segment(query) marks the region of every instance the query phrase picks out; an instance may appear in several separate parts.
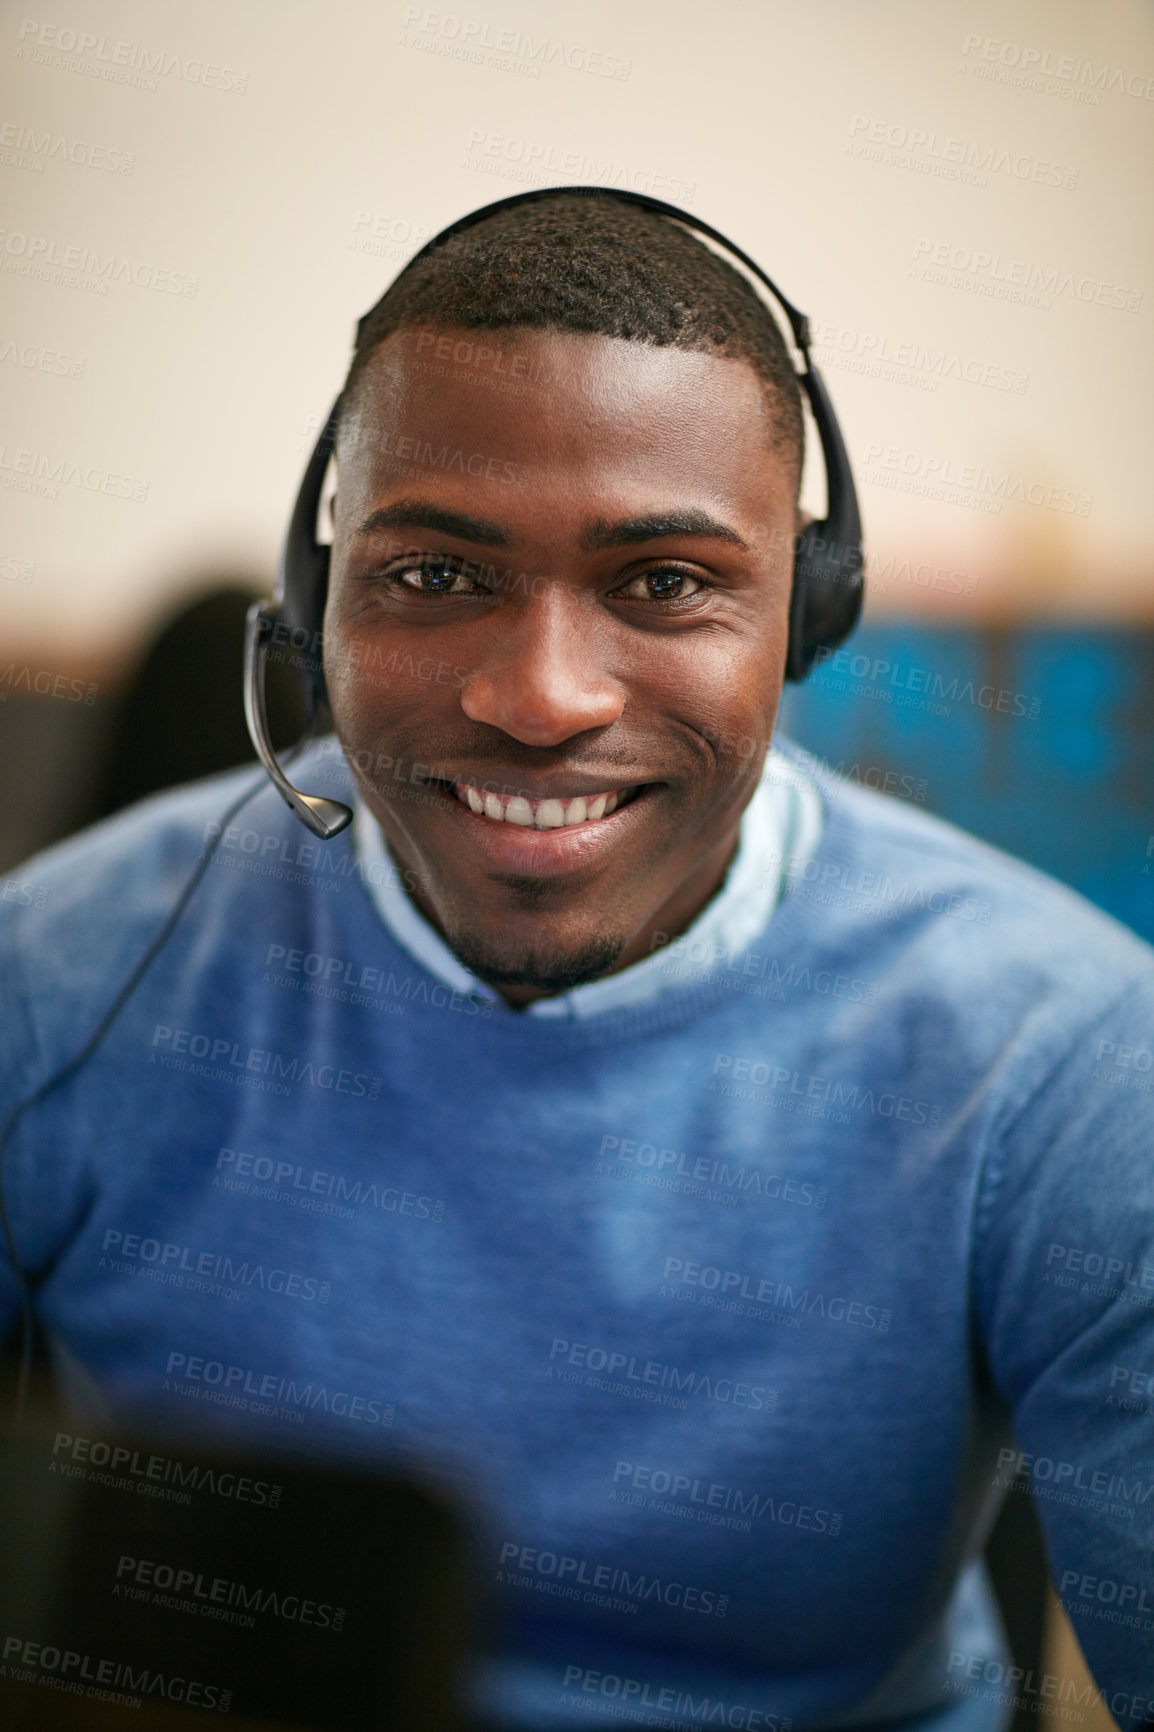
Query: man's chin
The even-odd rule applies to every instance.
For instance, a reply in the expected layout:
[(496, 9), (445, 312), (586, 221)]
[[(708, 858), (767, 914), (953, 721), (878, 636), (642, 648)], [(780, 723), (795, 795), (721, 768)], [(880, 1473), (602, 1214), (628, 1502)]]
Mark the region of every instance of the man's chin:
[(555, 951), (529, 950), (516, 954), (498, 945), (488, 945), (478, 941), (474, 935), (447, 934), (447, 941), (457, 959), (469, 972), (494, 989), (526, 988), (543, 995), (556, 995), (601, 978), (612, 971), (625, 948), (626, 938), (614, 935), (599, 935), (582, 946), (562, 954)]

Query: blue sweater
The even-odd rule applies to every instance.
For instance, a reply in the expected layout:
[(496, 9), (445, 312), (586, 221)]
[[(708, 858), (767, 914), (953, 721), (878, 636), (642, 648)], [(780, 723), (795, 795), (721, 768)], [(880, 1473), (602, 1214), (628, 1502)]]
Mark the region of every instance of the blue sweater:
[[(1068, 1679), (1014, 1680), (977, 1554), (1016, 1468), (1034, 1487), (1055, 1577), (1108, 1708), (1125, 1728), (1154, 1713), (1154, 952), (1068, 891), (928, 816), (829, 777), (807, 760), (824, 805), (822, 843), (748, 951), (646, 1003), (571, 1022), (529, 1017), (449, 990), (398, 948), (374, 910), (348, 837), (316, 845), (267, 788), (248, 802), (168, 942), (93, 1057), (24, 1119), (7, 1161), (5, 1192), (79, 1427), (150, 1421), (388, 1462), (414, 1459), (469, 1490), (497, 1632), (473, 1682), (476, 1704), (505, 1726), (545, 1729), (621, 1721), (661, 1726), (850, 1727), (899, 1719), (984, 1731), (1005, 1725), (1014, 1694), (1055, 1707), (1070, 1699)], [(4, 1097), (18, 1101), (80, 1048), (170, 907), (248, 770), (151, 801), (28, 864), (0, 900)], [(299, 772), (304, 785), (350, 795), (331, 754)], [(0, 1265), (2, 1313), (15, 1303), (11, 1271)]]

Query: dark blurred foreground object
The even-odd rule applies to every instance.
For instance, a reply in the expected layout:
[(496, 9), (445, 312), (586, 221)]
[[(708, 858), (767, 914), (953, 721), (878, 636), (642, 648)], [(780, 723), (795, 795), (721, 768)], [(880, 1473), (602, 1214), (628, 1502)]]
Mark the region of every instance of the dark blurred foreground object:
[[(244, 627), (246, 612), (257, 591), (232, 585), (205, 594), (173, 616), (154, 639), (120, 699), (112, 720), (101, 776), (94, 778), (92, 807), (86, 821), (92, 822), (161, 790), (238, 766), (254, 758), (244, 719), (242, 696)], [(266, 697), (272, 735), (279, 750), (297, 742), (307, 722), (303, 688), (282, 661), (271, 655), (267, 671)]]
[(129, 1721), (138, 1732), (199, 1732), (225, 1713), (230, 1726), (261, 1732), (454, 1732), (462, 1725), (458, 1703), (472, 1632), (469, 1541), (461, 1517), (440, 1496), (412, 1482), (277, 1456), (227, 1456), (165, 1438), (84, 1438), (69, 1432), (0, 1432), (0, 1726), (15, 1732), (119, 1732)]
[[(44, 848), (152, 793), (256, 760), (244, 725), (242, 688), (244, 620), (248, 606), (262, 594), (258, 585), (230, 576), (185, 605), (161, 627), (122, 686), (110, 694), (105, 684), (93, 685), (78, 699), (71, 683), (64, 697), (27, 692), (14, 683), (15, 663), (0, 671), (0, 758), (5, 766), (8, 799), (0, 815), (0, 871), (9, 872)], [(306, 723), (305, 688), (290, 650), (276, 648), (267, 658), (266, 699), (274, 742), (281, 753), (300, 738)]]

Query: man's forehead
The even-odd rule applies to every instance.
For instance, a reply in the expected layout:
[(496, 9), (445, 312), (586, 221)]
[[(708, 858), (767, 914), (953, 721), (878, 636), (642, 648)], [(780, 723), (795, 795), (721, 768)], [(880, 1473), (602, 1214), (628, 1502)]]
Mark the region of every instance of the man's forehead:
[[(538, 472), (615, 471), (625, 474), (656, 465), (687, 483), (695, 473), (708, 474), (727, 491), (743, 465), (779, 465), (762, 382), (748, 362), (610, 337), (545, 328), (463, 333), (414, 326), (389, 335), (368, 360), (342, 424), (338, 455), (380, 473), (399, 464), (428, 465), (431, 446), (476, 473), (481, 460), (497, 456)], [(459, 363), (428, 360), (442, 342), (465, 357)]]
[(491, 400), (526, 407), (543, 394), (568, 393), (602, 399), (608, 407), (615, 400), (660, 395), (691, 410), (703, 387), (711, 398), (740, 397), (761, 414), (762, 384), (751, 363), (742, 358), (715, 355), (699, 350), (558, 328), (517, 326), (482, 332), (414, 325), (393, 332), (380, 343), (368, 359), (362, 378), (375, 397), (383, 390), (476, 396), (479, 405)]

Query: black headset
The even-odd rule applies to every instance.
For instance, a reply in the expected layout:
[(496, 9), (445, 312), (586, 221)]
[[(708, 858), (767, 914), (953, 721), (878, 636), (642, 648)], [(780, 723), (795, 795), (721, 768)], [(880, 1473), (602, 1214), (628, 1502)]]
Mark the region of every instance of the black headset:
[[(792, 305), (755, 261), (716, 229), (678, 207), (641, 193), (586, 186), (537, 189), (495, 201), (455, 221), (433, 237), (409, 263), (415, 264), (457, 234), (501, 211), (562, 194), (622, 200), (671, 218), (726, 248), (765, 285), (783, 310), (805, 367), (797, 376), (809, 402), (819, 434), (827, 483), (827, 515), (796, 536), (785, 678), (804, 681), (819, 653), (840, 644), (857, 623), (863, 599), (863, 562), (859, 508), (846, 449), (824, 382), (811, 361), (808, 318)], [(330, 547), (316, 539), (317, 516), (341, 406), (338, 395), (311, 454), (295, 502), (284, 546), (275, 603), (255, 603), (248, 615), (245, 660), (245, 714), (253, 745), (268, 775), (294, 813), (323, 841), (332, 838), (351, 821), (351, 809), (337, 800), (303, 794), (290, 783), (278, 762), (269, 737), (264, 700), (264, 661), (274, 640), (294, 648), (310, 682), (314, 710), (325, 694), (320, 645), (329, 574)], [(358, 341), (369, 315), (357, 322)]]

